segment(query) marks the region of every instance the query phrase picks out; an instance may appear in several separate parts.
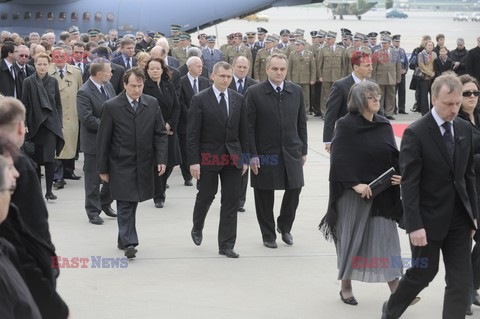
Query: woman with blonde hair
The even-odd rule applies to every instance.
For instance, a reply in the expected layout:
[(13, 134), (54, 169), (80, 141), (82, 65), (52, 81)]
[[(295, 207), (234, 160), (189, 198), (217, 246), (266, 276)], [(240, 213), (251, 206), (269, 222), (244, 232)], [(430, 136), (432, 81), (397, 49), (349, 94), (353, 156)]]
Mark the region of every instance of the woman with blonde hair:
[(138, 67), (142, 70), (145, 70), (147, 63), (151, 58), (150, 54), (146, 52), (140, 51), (142, 52), (138, 52), (136, 56), (137, 62)]

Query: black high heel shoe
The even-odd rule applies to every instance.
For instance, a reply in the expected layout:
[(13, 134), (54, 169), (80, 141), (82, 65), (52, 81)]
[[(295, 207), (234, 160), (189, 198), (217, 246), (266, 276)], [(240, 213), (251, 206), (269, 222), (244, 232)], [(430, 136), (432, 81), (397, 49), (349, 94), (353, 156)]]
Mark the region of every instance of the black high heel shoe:
[(57, 198), (57, 196), (50, 192), (51, 193), (46, 193), (45, 196), (45, 198), (47, 201), (52, 200), (56, 200)]

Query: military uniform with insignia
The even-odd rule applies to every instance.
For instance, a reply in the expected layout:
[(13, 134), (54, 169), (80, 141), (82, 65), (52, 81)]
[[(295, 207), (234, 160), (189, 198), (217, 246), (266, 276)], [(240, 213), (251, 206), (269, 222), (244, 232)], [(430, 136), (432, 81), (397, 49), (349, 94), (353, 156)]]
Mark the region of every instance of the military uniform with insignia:
[(181, 45), (173, 50), (172, 55), (174, 57), (179, 60), (179, 66), (181, 66), (185, 64), (188, 58), (187, 57), (187, 52), (190, 47), (189, 44), (189, 35), (185, 34), (183, 34), (179, 37), (180, 39), (180, 43)]
[(404, 49), (400, 47), (400, 43), (401, 37), (400, 35), (394, 35), (392, 38), (392, 43), (393, 47), (397, 50), (398, 54), (395, 59), (400, 62), (401, 66), (401, 80), (399, 84), (397, 84), (396, 89), (398, 96), (397, 104), (398, 108), (398, 114), (409, 114), (405, 111), (406, 93), (406, 74), (409, 68), (409, 63), (407, 55)]

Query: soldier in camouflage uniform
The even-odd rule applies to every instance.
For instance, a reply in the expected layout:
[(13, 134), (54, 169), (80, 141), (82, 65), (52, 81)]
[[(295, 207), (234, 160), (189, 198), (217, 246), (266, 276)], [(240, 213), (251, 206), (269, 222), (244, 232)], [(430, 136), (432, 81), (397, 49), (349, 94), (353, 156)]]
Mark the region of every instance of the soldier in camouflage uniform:
[(344, 73), (344, 48), (335, 44), (337, 33), (335, 32), (329, 31), (326, 36), (327, 43), (319, 52), (317, 60), (318, 79), (322, 82), (321, 99), (321, 109), (322, 115), (325, 115), (327, 98), (331, 88), (334, 82), (341, 78)]
[(316, 64), (314, 54), (310, 51), (304, 49), (306, 44), (304, 40), (297, 40), (296, 45), (296, 52), (291, 52), (288, 61), (288, 70), (286, 80), (297, 84), (301, 86), (305, 103), (305, 109), (307, 115), (310, 109), (310, 85), (314, 84), (316, 80)]
[(170, 48), (175, 48), (176, 46), (174, 45), (173, 38), (178, 38), (180, 35), (181, 26), (176, 24), (172, 24), (171, 27), (171, 36), (167, 38), (168, 43)]

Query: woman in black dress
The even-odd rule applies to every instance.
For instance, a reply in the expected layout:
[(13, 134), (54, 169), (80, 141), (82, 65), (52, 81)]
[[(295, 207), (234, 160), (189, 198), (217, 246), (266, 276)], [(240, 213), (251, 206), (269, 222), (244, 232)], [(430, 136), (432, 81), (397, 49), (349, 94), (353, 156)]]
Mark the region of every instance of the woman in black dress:
[(442, 75), (442, 73), (453, 69), (453, 63), (452, 59), (448, 56), (448, 49), (443, 46), (439, 48), (439, 55), (434, 61), (434, 65), (435, 77)]
[[(473, 131), (473, 140), (475, 147), (475, 167), (476, 175), (477, 201), (480, 201), (480, 108), (479, 104), (480, 86), (479, 82), (473, 77), (469, 75), (461, 75), (460, 79), (463, 85), (463, 93), (462, 104), (458, 116), (463, 119), (471, 123)], [(472, 315), (471, 305), (472, 303), (480, 307), (480, 297), (477, 291), (480, 287), (480, 234), (478, 230), (474, 238), (476, 242), (471, 255), (472, 262), (473, 278), (472, 282), (473, 286), (472, 293), (472, 298), (470, 304), (467, 308), (467, 315)]]
[(26, 122), (28, 130), (28, 134), (27, 138), (35, 145), (35, 153), (33, 158), (37, 164), (37, 173), (40, 179), (40, 164), (45, 166), (46, 191), (45, 198), (48, 200), (54, 200), (58, 198), (52, 192), (52, 188), (55, 166), (54, 162), (56, 154), (58, 156), (63, 148), (64, 144), (62, 129), (62, 108), (58, 83), (56, 79), (48, 75), (48, 69), (51, 59), (46, 53), (40, 53), (35, 58), (35, 63), (36, 73), (24, 79), (23, 88), (22, 101), (26, 108)]
[(156, 98), (161, 109), (166, 128), (168, 135), (168, 161), (166, 171), (161, 177), (155, 174), (154, 191), (154, 199), (155, 207), (159, 208), (163, 208), (166, 197), (165, 193), (167, 180), (175, 166), (180, 165), (182, 161), (179, 142), (176, 130), (180, 113), (180, 106), (174, 85), (170, 80), (169, 71), (163, 59), (155, 58), (148, 61), (145, 68), (146, 79), (143, 93), (150, 95)]

